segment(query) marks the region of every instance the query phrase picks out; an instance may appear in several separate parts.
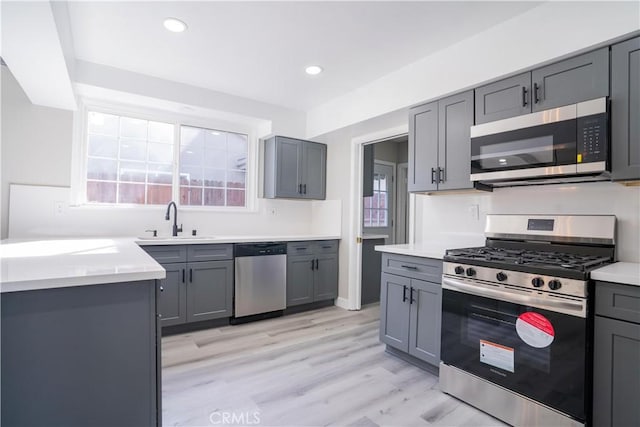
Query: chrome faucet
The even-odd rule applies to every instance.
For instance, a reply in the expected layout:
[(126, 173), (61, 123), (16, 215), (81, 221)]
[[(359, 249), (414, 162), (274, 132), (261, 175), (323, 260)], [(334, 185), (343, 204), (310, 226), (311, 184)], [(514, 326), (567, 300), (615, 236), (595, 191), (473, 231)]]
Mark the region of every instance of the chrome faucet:
[(182, 223), (179, 228), (177, 225), (177, 207), (174, 201), (172, 201), (168, 204), (165, 219), (166, 221), (170, 220), (170, 214), (171, 206), (173, 206), (174, 210), (174, 219), (172, 231), (172, 236), (176, 237), (178, 234), (178, 232), (182, 232)]

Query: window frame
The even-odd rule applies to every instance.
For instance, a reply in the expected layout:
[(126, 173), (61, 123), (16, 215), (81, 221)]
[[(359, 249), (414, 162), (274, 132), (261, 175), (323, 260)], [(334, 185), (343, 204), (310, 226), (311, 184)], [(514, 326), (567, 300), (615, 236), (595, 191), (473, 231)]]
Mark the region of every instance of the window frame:
[[(72, 197), (71, 204), (78, 207), (93, 209), (115, 208), (120, 209), (156, 210), (165, 205), (149, 204), (88, 202), (87, 197), (88, 133), (88, 112), (96, 112), (145, 120), (168, 123), (174, 126), (174, 134), (172, 172), (172, 199), (182, 210), (191, 211), (222, 212), (253, 212), (257, 211), (259, 146), (255, 128), (247, 124), (236, 123), (210, 117), (184, 115), (176, 112), (110, 102), (93, 99), (84, 98), (78, 100), (78, 108), (74, 115), (74, 132), (72, 145), (71, 192)], [(247, 165), (245, 185), (245, 206), (220, 206), (184, 205), (180, 204), (179, 164), (180, 156), (180, 126), (188, 126), (212, 130), (242, 134), (247, 136)]]

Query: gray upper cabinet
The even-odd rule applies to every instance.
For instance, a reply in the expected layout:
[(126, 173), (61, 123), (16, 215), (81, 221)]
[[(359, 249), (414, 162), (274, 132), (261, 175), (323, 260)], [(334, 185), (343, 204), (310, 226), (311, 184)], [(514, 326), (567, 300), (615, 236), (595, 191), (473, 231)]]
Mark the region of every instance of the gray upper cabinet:
[(558, 62), (549, 65), (532, 71), (532, 111), (534, 112), (597, 98), (609, 96), (609, 48), (605, 47), (582, 55)]
[(338, 241), (309, 241), (307, 242), (290, 242), (287, 246), (287, 307), (299, 305), (336, 298), (338, 293)]
[(475, 123), (479, 124), (526, 114), (531, 112), (530, 90), (531, 86), (531, 72), (521, 74), (486, 85), (479, 88), (475, 89)]
[(264, 141), (264, 198), (273, 198), (324, 199), (326, 186), (326, 158), (327, 146), (323, 144), (291, 138), (280, 136), (274, 136)]
[(437, 165), (438, 153), (438, 104), (435, 102), (411, 109), (409, 117), (409, 136), (408, 147), (409, 153), (408, 178), (408, 188), (410, 192), (417, 192), (432, 191), (437, 189), (437, 184), (434, 178)]
[(439, 190), (451, 190), (473, 188), (473, 183), (469, 180), (470, 170), (470, 128), (474, 122), (474, 91), (467, 91), (429, 104), (411, 109), (409, 120), (409, 192), (423, 192)]
[(611, 56), (611, 143), (612, 165), (612, 176), (614, 180), (633, 180), (640, 179), (640, 36), (613, 46)]

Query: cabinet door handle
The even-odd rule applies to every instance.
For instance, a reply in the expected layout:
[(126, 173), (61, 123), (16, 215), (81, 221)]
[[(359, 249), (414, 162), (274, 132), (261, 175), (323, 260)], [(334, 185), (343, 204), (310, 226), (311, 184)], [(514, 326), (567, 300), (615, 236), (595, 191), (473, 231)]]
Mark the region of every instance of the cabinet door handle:
[(302, 184), (299, 184), (298, 189), (298, 194), (302, 194)]
[(405, 285), (403, 285), (403, 297), (402, 302), (406, 302), (407, 298), (406, 291), (407, 293), (407, 286)]
[(315, 261), (315, 269), (318, 270), (319, 268), (319, 261), (317, 258)]
[(183, 267), (182, 272), (182, 283), (185, 283), (185, 270)]
[(540, 86), (536, 83), (534, 83), (534, 90), (533, 88), (534, 96), (534, 103), (536, 104), (540, 102), (539, 93)]
[(189, 270), (189, 280), (192, 284), (193, 280), (193, 271), (191, 267)]
[(311, 268), (312, 272), (314, 270), (315, 260), (311, 260)]
[(435, 179), (436, 170), (435, 168), (431, 168), (431, 182), (432, 184), (436, 183), (436, 177)]
[(526, 107), (528, 103), (527, 102), (527, 92), (528, 92), (526, 87), (524, 85), (522, 88), (522, 106), (525, 107)]
[(414, 292), (414, 288), (412, 287), (411, 286), (410, 293), (410, 304), (413, 304), (415, 301), (413, 296)]
[(303, 189), (303, 194), (306, 194), (307, 192), (306, 187), (308, 186), (305, 184), (302, 185)]
[(438, 167), (438, 181), (439, 183), (443, 183), (444, 181), (444, 168), (442, 168)]
[(417, 270), (417, 267), (416, 266), (408, 265), (401, 265), (402, 268), (404, 268), (412, 270)]
[(333, 247), (329, 245), (323, 245), (325, 246), (320, 246), (324, 249), (330, 249)]
[(160, 286), (160, 292), (163, 292), (164, 290), (163, 286)]

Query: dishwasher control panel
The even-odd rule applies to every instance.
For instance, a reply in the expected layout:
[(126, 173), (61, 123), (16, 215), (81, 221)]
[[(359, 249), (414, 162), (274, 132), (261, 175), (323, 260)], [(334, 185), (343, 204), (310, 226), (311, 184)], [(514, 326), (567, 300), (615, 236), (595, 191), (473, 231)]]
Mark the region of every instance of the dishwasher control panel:
[(234, 245), (234, 256), (237, 257), (259, 256), (274, 255), (283, 255), (287, 253), (287, 248), (286, 243), (252, 243), (250, 244), (238, 244)]

